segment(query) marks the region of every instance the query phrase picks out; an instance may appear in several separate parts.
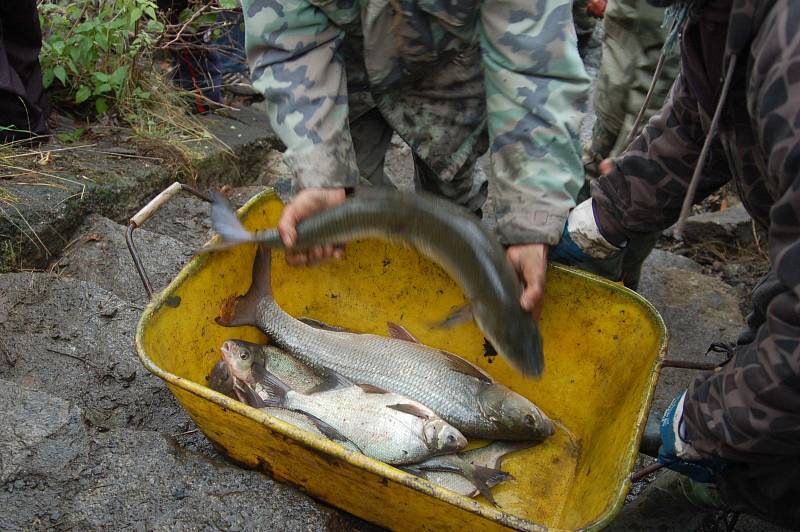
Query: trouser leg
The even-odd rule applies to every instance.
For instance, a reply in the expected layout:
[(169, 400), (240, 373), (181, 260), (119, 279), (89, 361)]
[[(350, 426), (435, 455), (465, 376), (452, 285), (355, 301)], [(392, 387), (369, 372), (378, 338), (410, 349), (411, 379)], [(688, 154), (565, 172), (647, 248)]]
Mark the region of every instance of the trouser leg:
[(420, 157), (414, 154), (415, 182), (415, 188), (443, 197), (455, 203), (463, 206), (479, 215), (482, 215), (482, 207), (486, 200), (488, 191), (488, 181), (481, 176), (476, 175), (475, 166), (475, 159), (473, 159), (459, 169), (452, 179), (447, 181), (442, 180)]
[(391, 126), (386, 122), (377, 109), (372, 109), (350, 123), (351, 136), (355, 150), (357, 163), (361, 177), (374, 186), (383, 186), (394, 187), (393, 183), (388, 179), (384, 170), (386, 153), (390, 144), (393, 133)]

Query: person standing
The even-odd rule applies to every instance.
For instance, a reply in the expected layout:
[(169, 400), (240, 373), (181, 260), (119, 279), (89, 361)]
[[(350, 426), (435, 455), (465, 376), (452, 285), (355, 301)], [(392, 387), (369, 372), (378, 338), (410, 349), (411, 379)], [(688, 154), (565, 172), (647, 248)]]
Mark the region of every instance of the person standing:
[[(537, 316), (545, 279), (547, 246), (558, 241), (565, 219), (584, 181), (578, 130), (590, 83), (578, 53), (569, 0), (460, 0), (445, 3), (422, 0), (343, 2), (312, 0), (244, 0), (247, 52), (254, 86), (264, 93), (271, 125), (287, 147), (284, 158), (294, 175), (295, 198), (285, 208), (278, 228), (290, 248), (298, 220), (345, 200), (345, 191), (356, 186), (361, 175), (374, 184), (391, 186), (383, 171), (384, 157), (393, 132), (398, 133), (413, 151), (417, 188), (444, 197), (479, 214), (488, 192), (494, 199), (499, 237), (508, 250), (508, 258), (527, 285), (519, 303)], [(474, 187), (473, 171), (476, 159), (490, 148), (492, 168), (489, 187)], [(312, 263), (334, 253), (332, 246), (288, 256), (295, 265)]]
[(20, 1), (0, 3), (0, 143), (32, 138), (40, 140), (49, 134), (47, 119), (49, 107), (43, 86), (39, 55), (42, 43), (42, 36), (35, 0), (20, 0)]

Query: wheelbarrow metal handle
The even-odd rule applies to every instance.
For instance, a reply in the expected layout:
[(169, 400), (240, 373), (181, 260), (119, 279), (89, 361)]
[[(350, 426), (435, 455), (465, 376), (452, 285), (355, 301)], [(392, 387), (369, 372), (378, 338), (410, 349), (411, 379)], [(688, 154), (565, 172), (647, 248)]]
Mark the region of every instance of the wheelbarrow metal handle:
[(137, 250), (133, 238), (133, 231), (139, 227), (180, 191), (183, 190), (209, 203), (213, 200), (209, 196), (188, 185), (178, 182), (174, 182), (150, 201), (131, 218), (127, 227), (126, 234), (126, 242), (134, 264), (149, 299), (153, 297), (153, 289)]

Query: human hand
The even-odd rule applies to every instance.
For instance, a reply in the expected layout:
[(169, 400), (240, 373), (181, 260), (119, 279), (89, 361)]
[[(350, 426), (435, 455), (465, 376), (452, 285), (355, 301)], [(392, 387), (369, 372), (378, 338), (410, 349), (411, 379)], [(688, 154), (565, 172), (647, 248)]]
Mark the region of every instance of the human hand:
[(517, 273), (522, 279), (525, 286), (519, 303), (523, 309), (531, 313), (537, 320), (541, 313), (546, 275), (548, 249), (546, 244), (511, 245), (507, 250), (507, 257)]
[(607, 4), (607, 0), (588, 0), (586, 11), (591, 15), (598, 18), (602, 18), (605, 12)]
[(332, 257), (339, 259), (344, 256), (344, 249), (342, 245), (329, 244), (300, 251), (291, 251), (297, 239), (296, 224), (302, 220), (318, 212), (345, 202), (345, 190), (341, 188), (309, 188), (301, 191), (284, 209), (278, 224), (278, 231), (287, 250), (286, 261), (292, 266), (313, 265)]

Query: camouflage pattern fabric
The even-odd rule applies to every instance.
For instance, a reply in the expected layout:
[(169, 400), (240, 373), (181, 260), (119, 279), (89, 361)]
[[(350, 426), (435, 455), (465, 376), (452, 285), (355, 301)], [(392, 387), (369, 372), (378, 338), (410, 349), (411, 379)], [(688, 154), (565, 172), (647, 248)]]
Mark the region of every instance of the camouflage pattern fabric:
[(453, 180), (466, 179), (476, 158), (490, 146), (492, 163), (490, 191), (496, 202), (499, 234), (504, 243), (556, 243), (583, 181), (578, 128), (590, 84), (577, 51), (569, 0), (458, 0), (450, 3), (433, 0), (338, 0), (245, 0), (246, 45), (254, 86), (265, 94), (270, 123), (287, 147), (285, 158), (295, 177), (296, 188), (355, 186), (360, 175), (350, 127), (373, 108), (413, 149), (418, 171), (442, 190), (452, 189), (456, 200), (471, 207), (480, 199), (480, 190), (465, 195), (462, 185), (451, 187)]
[[(604, 34), (601, 66), (593, 97), (597, 120), (594, 125), (591, 149), (594, 157), (600, 160), (618, 155), (625, 147), (624, 143), (643, 103), (658, 61), (667, 31), (661, 28), (665, 10), (653, 7), (645, 0), (608, 0), (604, 21)], [(646, 121), (661, 107), (678, 72), (679, 54), (675, 51), (668, 56), (645, 116)]]
[(574, 0), (572, 10), (574, 23), (579, 45), (579, 49), (582, 53), (591, 37), (597, 24), (598, 19), (586, 10), (590, 0)]
[(618, 161), (615, 171), (591, 184), (599, 224), (606, 238), (616, 243), (668, 227), (676, 221), (717, 100), (724, 66), (735, 53), (739, 58), (723, 116), (695, 201), (701, 200), (733, 177), (750, 215), (768, 228), (771, 275), (753, 293), (754, 310), (732, 360), (719, 371), (698, 377), (689, 388), (684, 407), (685, 430), (690, 444), (706, 458), (718, 457), (732, 464), (716, 480), (728, 505), (792, 527), (800, 523), (800, 375), (800, 76), (796, 75), (800, 57), (800, 2), (789, 0), (713, 0), (685, 28), (682, 43), (681, 71), (666, 104)]

